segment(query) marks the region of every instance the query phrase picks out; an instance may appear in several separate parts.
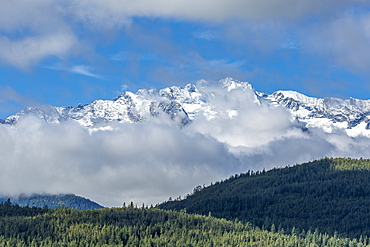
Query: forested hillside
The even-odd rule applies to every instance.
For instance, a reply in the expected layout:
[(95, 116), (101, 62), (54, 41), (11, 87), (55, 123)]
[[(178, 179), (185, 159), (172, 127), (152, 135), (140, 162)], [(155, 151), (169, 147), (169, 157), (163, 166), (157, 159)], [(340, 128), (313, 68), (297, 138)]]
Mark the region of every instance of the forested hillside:
[(215, 246), (319, 246), (367, 246), (369, 241), (366, 237), (360, 240), (340, 238), (319, 233), (315, 231), (301, 232), (293, 231), (284, 235), (282, 230), (267, 231), (253, 227), (249, 224), (245, 224), (235, 221), (229, 221), (208, 216), (190, 215), (183, 211), (166, 211), (158, 209), (136, 208), (132, 206), (121, 208), (90, 210), (78, 210), (66, 208), (59, 208), (55, 210), (31, 208), (21, 208), (8, 202), (0, 204), (0, 209), (3, 213), (0, 217), (0, 246), (118, 246), (177, 246), (181, 247), (192, 246), (206, 247)]
[(49, 208), (54, 209), (58, 207), (66, 207), (83, 210), (88, 209), (99, 209), (104, 207), (86, 198), (74, 195), (75, 194), (61, 194), (57, 195), (41, 194), (34, 194), (32, 195), (23, 195), (15, 197), (0, 197), (0, 202), (4, 202), (10, 199), (11, 203), (21, 206), (37, 207), (41, 208), (46, 206)]
[(327, 158), (320, 160), (285, 168), (259, 172), (249, 172), (235, 176), (205, 188), (198, 187), (194, 189), (194, 193), (183, 200), (169, 201), (159, 206), (159, 208), (180, 210), (186, 208), (187, 212), (206, 215), (210, 214), (218, 218), (225, 218), (229, 220), (239, 219), (243, 222), (250, 222), (254, 225), (266, 229), (279, 229), (283, 228), (287, 231), (312, 231), (316, 229), (321, 232), (343, 236), (360, 238), (362, 236), (370, 236), (370, 160), (359, 160), (338, 158), (334, 159)]

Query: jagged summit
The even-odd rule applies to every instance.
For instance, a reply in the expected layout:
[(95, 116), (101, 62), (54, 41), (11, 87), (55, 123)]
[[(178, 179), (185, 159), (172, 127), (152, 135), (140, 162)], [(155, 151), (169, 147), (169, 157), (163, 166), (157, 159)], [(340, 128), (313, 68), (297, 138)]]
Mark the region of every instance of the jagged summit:
[(370, 125), (370, 100), (361, 100), (352, 98), (348, 99), (341, 99), (332, 97), (320, 98), (309, 97), (294, 91), (278, 91), (269, 96), (265, 97), (289, 109), (291, 112), (300, 122), (305, 123), (306, 127), (318, 127), (323, 128), (326, 132), (330, 132), (335, 128), (345, 129), (350, 136), (364, 135), (370, 137), (369, 133)]
[(220, 84), (229, 91), (233, 90), (234, 89), (240, 88), (245, 90), (249, 89), (250, 90), (254, 90), (252, 86), (252, 85), (247, 82), (243, 82), (236, 80), (230, 77), (226, 77), (225, 79), (220, 80)]
[[(80, 104), (75, 107), (56, 107), (47, 105), (43, 106), (28, 107), (14, 115), (0, 121), (4, 124), (16, 124), (20, 118), (32, 114), (49, 123), (56, 124), (68, 121), (74, 121), (88, 128), (97, 128), (114, 123), (129, 123), (164, 120), (182, 126), (186, 126), (199, 117), (203, 117), (209, 120), (226, 116), (230, 118), (237, 116), (238, 110), (247, 104), (264, 105), (270, 107), (286, 107), (292, 115), (292, 121), (298, 121), (306, 128), (320, 128), (327, 132), (331, 132), (336, 129), (343, 129), (351, 136), (365, 136), (370, 137), (370, 100), (328, 98), (318, 98), (310, 97), (294, 91), (277, 91), (270, 95), (255, 91), (251, 84), (227, 77), (216, 83), (201, 80), (194, 84), (188, 84), (183, 87), (174, 86), (158, 90), (154, 89), (140, 89), (135, 93), (127, 91), (111, 100), (96, 100), (89, 104), (82, 105)], [(240, 100), (239, 104), (234, 104), (231, 109), (225, 109), (221, 103), (223, 99)]]

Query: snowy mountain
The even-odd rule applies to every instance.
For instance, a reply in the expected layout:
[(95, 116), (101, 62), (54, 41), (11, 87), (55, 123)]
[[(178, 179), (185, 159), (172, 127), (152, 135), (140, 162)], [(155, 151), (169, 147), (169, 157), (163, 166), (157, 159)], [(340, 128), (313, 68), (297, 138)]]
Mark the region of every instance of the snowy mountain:
[(318, 98), (308, 97), (302, 94), (292, 91), (278, 91), (270, 95), (265, 96), (265, 98), (270, 100), (289, 109), (292, 114), (297, 120), (305, 125), (305, 127), (310, 128), (315, 127), (320, 128), (329, 133), (336, 129), (344, 129), (349, 136), (357, 136), (361, 135), (370, 137), (370, 100), (361, 100), (352, 98), (343, 100), (343, 99), (329, 97), (324, 99)]
[[(129, 92), (124, 92), (119, 96), (111, 100), (97, 100), (85, 105), (80, 104), (75, 107), (56, 107), (47, 105), (41, 106), (28, 107), (14, 115), (0, 121), (3, 124), (16, 124), (20, 118), (29, 115), (34, 115), (49, 123), (56, 124), (68, 121), (75, 121), (87, 128), (100, 128), (108, 126), (113, 123), (131, 123), (147, 121), (164, 121), (177, 124), (183, 127), (190, 124), (197, 118), (204, 118), (208, 120), (219, 118), (231, 119), (237, 116), (240, 109), (250, 106), (257, 107), (266, 106), (272, 108), (284, 107), (291, 113), (291, 121), (300, 123), (303, 128), (320, 128), (329, 133), (337, 129), (345, 130), (349, 136), (365, 136), (370, 137), (370, 100), (327, 98), (317, 98), (309, 97), (294, 91), (278, 91), (270, 95), (255, 91), (249, 83), (235, 80), (231, 78), (226, 78), (217, 83), (212, 83), (202, 80), (195, 85), (189, 84), (184, 87), (173, 86), (159, 90), (149, 89), (151, 90), (142, 89), (135, 93)], [(221, 102), (229, 97), (233, 102), (232, 107), (225, 108)]]

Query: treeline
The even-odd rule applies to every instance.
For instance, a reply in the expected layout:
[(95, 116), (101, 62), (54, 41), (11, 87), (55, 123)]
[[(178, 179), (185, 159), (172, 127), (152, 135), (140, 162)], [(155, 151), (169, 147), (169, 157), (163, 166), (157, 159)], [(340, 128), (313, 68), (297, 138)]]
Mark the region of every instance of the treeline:
[(229, 220), (239, 219), (243, 222), (250, 222), (254, 225), (264, 229), (283, 228), (289, 231), (294, 230), (300, 232), (317, 230), (322, 233), (337, 234), (344, 237), (359, 238), (370, 235), (370, 188), (369, 184), (370, 178), (370, 160), (358, 159), (360, 160), (339, 158), (333, 159), (327, 158), (299, 165), (267, 171), (251, 172), (233, 176), (226, 180), (202, 189), (197, 187), (192, 195), (183, 200), (169, 201), (159, 206), (159, 208), (180, 210), (186, 208), (187, 212), (206, 215), (210, 213), (217, 218), (225, 218)]
[(49, 212), (50, 212), (49, 208), (47, 207), (40, 208), (36, 207), (28, 207), (30, 206), (22, 207), (17, 204), (13, 205), (12, 204), (9, 198), (5, 201), (0, 203), (0, 217), (7, 217), (26, 216), (34, 216)]
[[(74, 209), (60, 208), (32, 216), (0, 216), (0, 246), (122, 246), (141, 246), (145, 247), (160, 246), (177, 246), (181, 247), (192, 246), (210, 247), (227, 246), (349, 246), (368, 246), (369, 242), (368, 238), (358, 239), (351, 239), (321, 234), (317, 231), (298, 232), (294, 229), (289, 233), (276, 229), (272, 231), (262, 230), (240, 222), (214, 218), (210, 216), (191, 215), (183, 211), (168, 211), (152, 208), (137, 208), (131, 206), (122, 208), (91, 210), (79, 211)], [(4, 210), (12, 211), (14, 206), (5, 205)]]

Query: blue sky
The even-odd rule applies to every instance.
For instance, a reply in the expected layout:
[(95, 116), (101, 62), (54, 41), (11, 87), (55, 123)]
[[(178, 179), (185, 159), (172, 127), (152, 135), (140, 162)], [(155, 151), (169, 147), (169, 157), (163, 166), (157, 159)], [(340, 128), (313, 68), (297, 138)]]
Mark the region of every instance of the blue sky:
[(135, 91), (140, 88), (161, 88), (174, 85), (184, 85), (202, 79), (217, 81), (228, 76), (243, 81), (248, 81), (259, 91), (271, 93), (277, 90), (295, 90), (314, 97), (370, 98), (370, 14), (368, 1), (354, 0), (216, 0), (174, 0), (170, 1), (158, 0), (83, 0), (79, 1), (63, 0), (50, 1), (46, 0), (21, 0), (15, 1), (1, 0), (0, 5), (0, 118), (4, 118), (28, 106), (43, 104), (66, 106), (89, 103), (96, 99), (112, 99), (124, 90)]
[[(203, 79), (215, 81), (228, 77), (250, 82), (258, 92), (272, 93), (277, 90), (295, 90), (310, 96), (370, 99), (370, 0), (114, 0), (0, 0), (0, 119), (5, 118), (28, 106), (47, 104), (58, 106), (75, 106), (80, 103), (87, 104), (96, 99), (112, 99), (125, 90), (135, 91), (140, 88), (161, 88), (174, 85), (182, 86)], [(223, 115), (210, 121), (200, 117), (185, 129), (155, 121), (120, 125), (110, 131), (91, 132), (71, 121), (57, 125), (47, 125), (44, 121), (30, 117), (18, 122), (16, 129), (4, 124), (0, 129), (0, 167), (2, 171), (0, 181), (1, 193), (75, 193), (92, 199), (104, 205), (119, 206), (122, 202), (159, 203), (168, 198), (186, 194), (199, 184), (206, 184), (244, 171), (291, 165), (324, 157), (370, 157), (369, 139), (365, 137), (351, 138), (341, 129), (328, 134), (314, 127), (309, 133), (301, 130), (284, 109), (252, 106), (239, 109), (238, 116), (231, 120)], [(231, 109), (253, 102), (246, 93), (245, 103), (225, 92), (216, 107)]]

